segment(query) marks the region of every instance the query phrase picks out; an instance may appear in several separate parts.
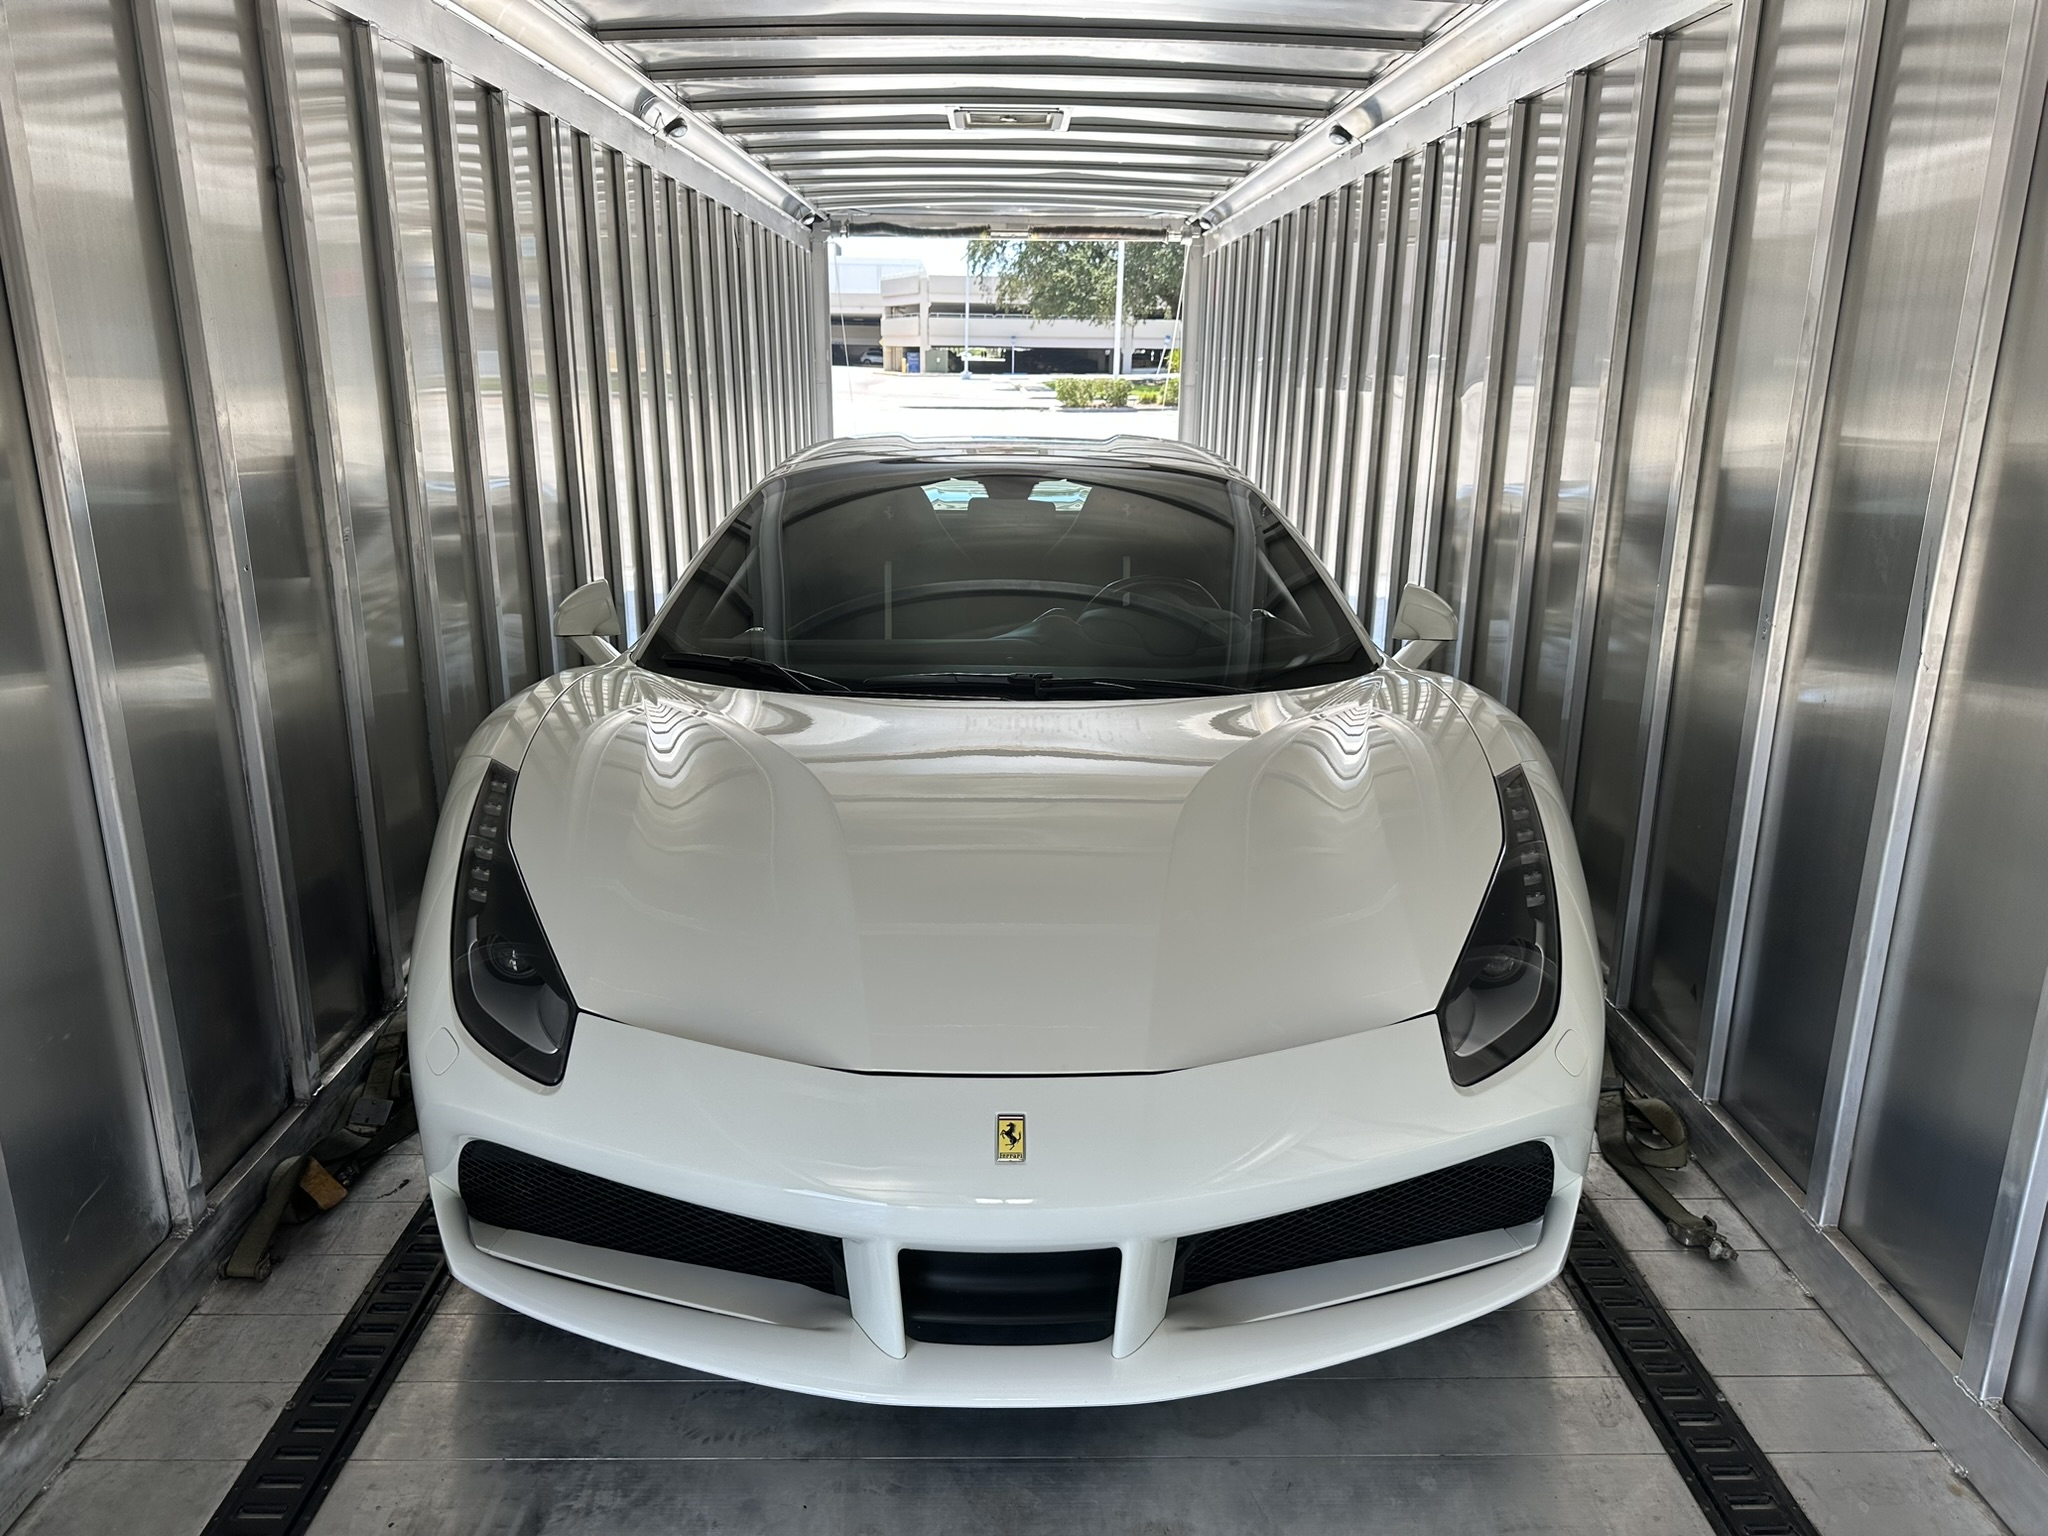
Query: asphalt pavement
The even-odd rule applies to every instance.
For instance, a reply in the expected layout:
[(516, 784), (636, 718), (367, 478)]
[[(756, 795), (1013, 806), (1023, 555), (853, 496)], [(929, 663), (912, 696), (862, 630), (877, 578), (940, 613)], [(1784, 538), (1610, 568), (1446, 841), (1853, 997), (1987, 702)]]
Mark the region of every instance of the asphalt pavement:
[(1179, 435), (1179, 408), (1134, 406), (1117, 409), (1094, 407), (1072, 409), (1060, 407), (1044, 377), (977, 374), (971, 381), (961, 375), (892, 374), (875, 367), (837, 366), (832, 368), (833, 430), (839, 436), (892, 433), (915, 437), (1059, 437), (1099, 439), (1126, 433), (1174, 439)]

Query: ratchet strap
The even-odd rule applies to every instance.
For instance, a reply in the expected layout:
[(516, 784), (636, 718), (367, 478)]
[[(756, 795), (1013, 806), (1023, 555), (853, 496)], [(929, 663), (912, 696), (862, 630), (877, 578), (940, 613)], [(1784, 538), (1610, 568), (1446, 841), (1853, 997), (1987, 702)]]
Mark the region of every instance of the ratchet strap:
[(364, 1079), (352, 1095), (341, 1125), (306, 1155), (282, 1158), (271, 1170), (264, 1201), (220, 1270), (226, 1279), (266, 1280), (275, 1261), (272, 1251), (280, 1227), (307, 1222), (342, 1202), (355, 1179), (381, 1154), (417, 1130), (406, 1049), (405, 1010), (401, 1007), (388, 1017), (379, 1032)]
[(1689, 1160), (1689, 1137), (1683, 1120), (1665, 1100), (1632, 1094), (1621, 1078), (1610, 1070), (1603, 1078), (1596, 1116), (1596, 1135), (1602, 1153), (1610, 1165), (1658, 1215), (1674, 1239), (1684, 1246), (1704, 1250), (1710, 1260), (1733, 1260), (1738, 1252), (1722, 1234), (1711, 1217), (1691, 1212), (1650, 1170), (1683, 1168)]

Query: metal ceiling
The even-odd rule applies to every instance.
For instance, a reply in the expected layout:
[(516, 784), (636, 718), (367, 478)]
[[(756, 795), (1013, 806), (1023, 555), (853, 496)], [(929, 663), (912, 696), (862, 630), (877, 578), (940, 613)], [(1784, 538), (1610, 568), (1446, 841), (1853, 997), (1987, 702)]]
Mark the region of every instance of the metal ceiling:
[[(1132, 0), (1090, 10), (1071, 0), (1030, 7), (1018, 0), (968, 0), (868, 6), (845, 0), (561, 0), (588, 26), (840, 225), (924, 229), (1182, 229), (1191, 217), (1334, 113), (1356, 103), (1376, 80), (1484, 0)], [(1064, 126), (955, 127), (957, 109), (1060, 109)]]

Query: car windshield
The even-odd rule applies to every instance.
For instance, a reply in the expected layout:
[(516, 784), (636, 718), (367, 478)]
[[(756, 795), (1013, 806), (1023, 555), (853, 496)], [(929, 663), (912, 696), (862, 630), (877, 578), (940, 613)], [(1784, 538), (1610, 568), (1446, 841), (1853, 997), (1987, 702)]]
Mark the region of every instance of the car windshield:
[(1243, 484), (1196, 471), (990, 455), (951, 462), (876, 462), (814, 466), (768, 482), (717, 534), (636, 654), (641, 665), (698, 680), (800, 691), (968, 697), (1158, 697), (1302, 687), (1369, 673), (1377, 660), (1343, 601), (1281, 518)]

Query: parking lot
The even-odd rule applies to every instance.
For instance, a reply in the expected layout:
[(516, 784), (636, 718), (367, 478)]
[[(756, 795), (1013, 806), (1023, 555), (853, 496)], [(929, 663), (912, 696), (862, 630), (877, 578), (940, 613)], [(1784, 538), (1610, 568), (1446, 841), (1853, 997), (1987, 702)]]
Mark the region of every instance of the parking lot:
[(1126, 433), (1172, 439), (1179, 435), (1178, 407), (1062, 408), (1055, 401), (1048, 377), (977, 374), (971, 381), (961, 375), (894, 374), (874, 367), (838, 366), (833, 367), (833, 429), (840, 437), (889, 432), (915, 437), (1001, 436), (1007, 437), (1051, 436), (1098, 439)]

